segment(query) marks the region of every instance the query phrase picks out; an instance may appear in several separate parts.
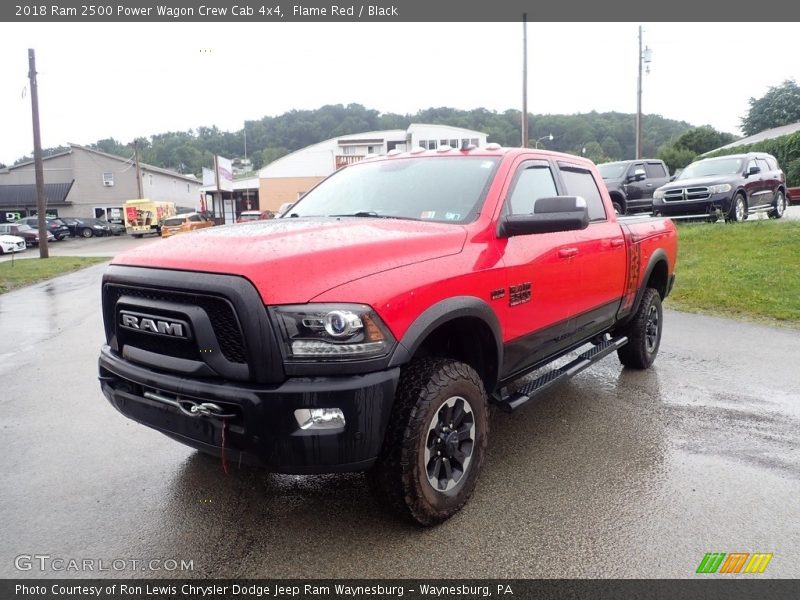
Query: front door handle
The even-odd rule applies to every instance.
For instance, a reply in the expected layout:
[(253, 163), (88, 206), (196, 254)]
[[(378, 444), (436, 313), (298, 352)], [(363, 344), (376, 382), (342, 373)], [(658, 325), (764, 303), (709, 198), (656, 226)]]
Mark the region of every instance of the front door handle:
[(569, 258), (574, 256), (578, 254), (578, 249), (573, 247), (574, 248), (563, 248), (558, 251), (559, 258)]
[(610, 244), (612, 248), (617, 248), (623, 246), (625, 242), (624, 238), (614, 238), (616, 239), (612, 239)]

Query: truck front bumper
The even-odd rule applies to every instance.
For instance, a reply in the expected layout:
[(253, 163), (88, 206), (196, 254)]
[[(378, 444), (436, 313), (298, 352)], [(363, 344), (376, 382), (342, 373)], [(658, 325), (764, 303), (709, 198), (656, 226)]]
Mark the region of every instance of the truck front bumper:
[[(277, 472), (302, 474), (366, 470), (376, 461), (388, 423), (400, 372), (399, 368), (361, 375), (291, 378), (278, 385), (255, 385), (178, 377), (139, 366), (119, 357), (106, 345), (102, 349), (99, 361), (99, 377), (103, 393), (112, 405), (124, 415), (199, 450), (219, 456), (223, 453), (232, 463), (243, 462), (260, 465)], [(296, 409), (337, 408), (344, 414), (345, 425), (336, 429), (302, 429), (295, 417)], [(223, 418), (207, 414), (191, 414), (190, 407), (211, 402), (219, 407)], [(181, 408), (170, 403), (183, 403)]]

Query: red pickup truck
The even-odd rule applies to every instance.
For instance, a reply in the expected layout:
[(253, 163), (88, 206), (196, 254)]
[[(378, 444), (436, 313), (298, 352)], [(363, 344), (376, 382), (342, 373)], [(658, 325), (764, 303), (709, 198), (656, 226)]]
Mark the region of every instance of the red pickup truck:
[(488, 440), (489, 404), (511, 412), (562, 380), (615, 351), (625, 367), (649, 368), (658, 353), (663, 321), (661, 302), (673, 288), (677, 235), (670, 220), (644, 218), (618, 222), (601, 175), (590, 161), (570, 154), (489, 147), (398, 152), (342, 168), (309, 192), (281, 218), (203, 230), (130, 251), (115, 258), (102, 280), (102, 302), (107, 342), (98, 361), (103, 394), (124, 415), (191, 446), (234, 462), (245, 461), (290, 474), (366, 470), (373, 488), (401, 513), (424, 526), (440, 522), (462, 508), (474, 489)]

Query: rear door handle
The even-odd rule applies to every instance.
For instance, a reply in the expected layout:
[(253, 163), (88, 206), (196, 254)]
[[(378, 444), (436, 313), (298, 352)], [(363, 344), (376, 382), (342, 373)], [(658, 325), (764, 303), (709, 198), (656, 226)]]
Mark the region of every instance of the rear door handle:
[(574, 256), (578, 254), (578, 248), (563, 248), (558, 251), (559, 258), (569, 258)]
[(646, 187), (653, 187), (654, 184), (650, 183), (648, 183), (647, 182)]

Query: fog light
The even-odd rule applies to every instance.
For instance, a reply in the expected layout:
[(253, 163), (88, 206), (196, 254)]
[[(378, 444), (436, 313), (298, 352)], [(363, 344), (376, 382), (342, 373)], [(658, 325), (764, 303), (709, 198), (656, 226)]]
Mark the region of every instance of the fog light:
[(345, 424), (345, 419), (342, 411), (337, 408), (313, 408), (309, 409), (297, 409), (294, 414), (297, 422), (301, 429), (308, 430), (326, 430), (344, 428)]

